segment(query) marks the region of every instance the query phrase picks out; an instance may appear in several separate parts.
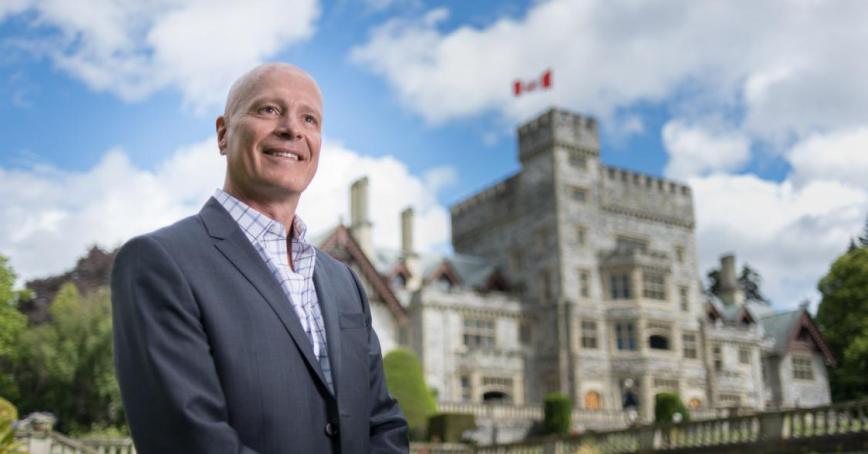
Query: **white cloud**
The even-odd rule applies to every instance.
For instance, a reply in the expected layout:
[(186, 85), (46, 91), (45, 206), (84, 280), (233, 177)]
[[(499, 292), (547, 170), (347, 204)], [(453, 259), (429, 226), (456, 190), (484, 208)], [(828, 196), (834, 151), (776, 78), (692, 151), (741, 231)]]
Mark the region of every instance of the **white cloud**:
[(750, 144), (748, 139), (740, 133), (711, 131), (708, 127), (688, 125), (684, 120), (677, 119), (668, 121), (664, 126), (662, 132), (663, 142), (670, 158), (663, 172), (669, 177), (680, 179), (717, 172), (736, 170), (745, 164), (750, 157)]
[(717, 265), (719, 254), (735, 252), (740, 260), (748, 263), (764, 277), (764, 290), (778, 307), (794, 307), (803, 299), (819, 300), (816, 285), (834, 259), (845, 251), (850, 239), (861, 230), (868, 208), (868, 187), (863, 179), (868, 172), (868, 163), (858, 151), (868, 149), (868, 136), (863, 129), (846, 134), (815, 135), (795, 145), (787, 154), (792, 170), (789, 177), (780, 182), (768, 181), (753, 175), (714, 174), (706, 176), (695, 176), (688, 180), (693, 189), (697, 221), (697, 237), (701, 273)]
[(868, 191), (868, 126), (856, 129), (836, 131), (828, 134), (814, 134), (795, 146), (788, 154), (788, 158), (794, 169), (792, 178), (794, 182), (801, 185), (818, 180), (829, 180), (838, 181), (853, 187)]
[(309, 225), (321, 227), (334, 226), (341, 218), (347, 225), (349, 221), (349, 186), (352, 181), (367, 175), (369, 180), (369, 216), (373, 226), (373, 240), (375, 245), (395, 249), (400, 248), (400, 212), (408, 206), (414, 207), (415, 213), (414, 237), (416, 249), (423, 252), (442, 248), (443, 244), (450, 243), (451, 224), (448, 210), (437, 202), (436, 196), (439, 190), (454, 181), (454, 169), (441, 167), (430, 170), (422, 177), (413, 175), (404, 163), (391, 156), (375, 158), (361, 155), (336, 143), (327, 143), (320, 158), (320, 167), (314, 180), (303, 196), (298, 211)]
[[(0, 207), (0, 254), (7, 255), (22, 280), (64, 272), (94, 243), (111, 249), (135, 235), (155, 229), (197, 212), (216, 187), (222, 186), (225, 164), (217, 152), (215, 138), (182, 147), (153, 170), (138, 169), (121, 149), (109, 150), (97, 165), (83, 172), (71, 172), (43, 166), (20, 170), (0, 169), (0, 199), (5, 201)], [(316, 234), (336, 225), (340, 217), (348, 221), (348, 192), (350, 181), (364, 175), (369, 175), (370, 214), (374, 225), (374, 244), (398, 248), (400, 210), (412, 204), (416, 212), (416, 248), (422, 252), (441, 247), (449, 241), (450, 227), (448, 211), (436, 201), (436, 191), (449, 183), (454, 171), (443, 168), (433, 170), (425, 177), (413, 175), (403, 163), (390, 156), (378, 158), (366, 157), (341, 145), (328, 142), (323, 147), (319, 170), (314, 182), (303, 197), (298, 211)]]
[[(180, 91), (187, 105), (200, 109), (221, 105), (230, 83), (244, 71), (290, 45), (301, 41), (313, 35), (315, 21), (320, 14), (317, 0), (258, 0), (247, 2), (237, 2), (229, 0), (161, 0), (149, 2), (139, 2), (132, 0), (93, 0), (73, 2), (62, 0), (33, 0), (26, 2), (20, 0), (5, 15), (31, 11), (37, 16), (32, 26), (49, 28), (59, 35), (48, 39), (57, 46), (47, 53), (58, 67), (84, 82), (92, 89), (111, 92), (127, 100), (141, 99), (160, 89), (171, 87)], [(0, 8), (0, 22), (5, 16)]]
[[(514, 121), (522, 121), (553, 104), (607, 118), (617, 108), (628, 108), (636, 102), (654, 102), (687, 95), (681, 103), (689, 107), (744, 109), (744, 120), (753, 135), (771, 138), (868, 121), (868, 91), (863, 88), (868, 75), (868, 59), (862, 58), (868, 42), (868, 2), (766, 1), (695, 2), (687, 1), (644, 2), (599, 0), (548, 0), (533, 3), (524, 17), (505, 17), (483, 27), (460, 26), (451, 30), (443, 29), (448, 10), (438, 8), (415, 20), (394, 19), (373, 30), (367, 42), (351, 51), (350, 59), (384, 78), (406, 105), (433, 123), (495, 111)], [(553, 70), (553, 89), (515, 98), (510, 91), (513, 78), (531, 79), (550, 66)]]

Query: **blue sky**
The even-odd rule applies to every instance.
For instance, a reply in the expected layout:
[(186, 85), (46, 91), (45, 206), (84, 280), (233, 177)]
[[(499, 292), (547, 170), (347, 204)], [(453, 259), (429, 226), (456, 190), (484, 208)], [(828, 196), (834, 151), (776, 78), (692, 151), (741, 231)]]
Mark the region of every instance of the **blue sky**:
[[(699, 270), (704, 274), (723, 252), (734, 252), (766, 277), (766, 290), (779, 307), (793, 307), (803, 298), (816, 299), (815, 283), (864, 223), (868, 205), (868, 66), (861, 57), (868, 49), (868, 7), (862, 2), (641, 2), (588, 0), (429, 2), (406, 0), (263, 0), (250, 2), (93, 0), (87, 1), (13, 0), (0, 4), (0, 119), (5, 137), (0, 148), (0, 250), (25, 279), (67, 270), (91, 243), (109, 247), (194, 211), (223, 179), (213, 137), (214, 124), (230, 81), (258, 62), (281, 60), (298, 64), (317, 78), (325, 97), (325, 160), (300, 210), (316, 232), (347, 218), (346, 185), (362, 173), (371, 177), (376, 243), (397, 247), (398, 211), (411, 204), (418, 212), (419, 249), (445, 250), (449, 236), (448, 206), (517, 171), (515, 127), (552, 105), (597, 117), (602, 127), (603, 162), (689, 183), (695, 190)], [(516, 98), (511, 93), (511, 80), (537, 78), (547, 67), (553, 70), (553, 89)]]

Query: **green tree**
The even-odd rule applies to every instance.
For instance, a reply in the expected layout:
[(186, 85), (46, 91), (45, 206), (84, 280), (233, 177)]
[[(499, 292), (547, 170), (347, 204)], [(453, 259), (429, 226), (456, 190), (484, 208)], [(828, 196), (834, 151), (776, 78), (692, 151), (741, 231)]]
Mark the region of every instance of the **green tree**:
[(50, 308), (51, 321), (28, 329), (19, 338), (20, 357), (15, 369), (16, 379), (20, 392), (19, 406), (24, 412), (39, 411), (50, 411), (58, 417), (57, 430), (73, 434), (112, 427), (121, 427), (124, 421), (118, 385), (115, 378), (112, 351), (111, 305), (108, 291), (103, 289), (81, 296), (74, 284), (68, 283), (61, 287)]
[(818, 288), (822, 296), (817, 313), (817, 321), (824, 338), (839, 362), (837, 367), (830, 370), (830, 380), (833, 400), (837, 401), (855, 399), (868, 396), (868, 376), (865, 372), (868, 368), (868, 248), (862, 247), (845, 253), (832, 264), (829, 273), (819, 281)]
[(437, 411), (435, 400), (425, 382), (420, 363), (412, 351), (405, 349), (394, 349), (384, 356), (384, 370), (388, 389), (390, 393), (398, 402), (408, 421), (411, 440), (424, 440), (426, 435), (428, 418)]
[(745, 264), (739, 277), (738, 278), (738, 283), (743, 290), (745, 295), (745, 299), (749, 301), (768, 303), (767, 299), (760, 290), (762, 279), (758, 272), (749, 267), (749, 265)]
[(0, 255), (0, 394), (15, 401), (19, 395), (18, 388), (12, 372), (14, 365), (18, 360), (18, 351), (17, 344), (19, 338), (27, 326), (26, 317), (16, 309), (19, 301), (26, 296), (26, 292), (13, 290), (16, 276), (6, 257)]
[[(737, 283), (744, 293), (745, 300), (769, 304), (768, 300), (761, 292), (762, 279), (761, 275), (747, 264), (745, 264), (742, 269), (737, 279)], [(714, 295), (720, 295), (721, 285), (721, 274), (719, 268), (712, 268), (707, 274), (707, 292)]]
[(0, 454), (9, 454), (26, 453), (21, 443), (15, 440), (15, 431), (12, 424), (18, 419), (17, 409), (8, 401), (0, 397)]
[(560, 393), (549, 393), (544, 398), (544, 409), (543, 434), (553, 434), (566, 435), (569, 431), (571, 426), (572, 406), (572, 402), (568, 396)]
[(868, 217), (866, 217), (866, 221), (863, 230), (862, 234), (858, 237), (860, 247), (864, 248), (868, 248)]
[(673, 417), (677, 413), (681, 414), (681, 421), (688, 421), (690, 416), (688, 410), (681, 400), (678, 394), (674, 393), (659, 393), (655, 395), (655, 421), (659, 423), (669, 423), (674, 421)]

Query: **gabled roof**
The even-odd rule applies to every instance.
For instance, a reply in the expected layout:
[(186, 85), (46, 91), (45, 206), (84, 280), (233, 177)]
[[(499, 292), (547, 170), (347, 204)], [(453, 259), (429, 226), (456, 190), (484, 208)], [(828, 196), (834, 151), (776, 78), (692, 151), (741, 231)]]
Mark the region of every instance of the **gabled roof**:
[(832, 366), (836, 365), (836, 359), (821, 335), (809, 313), (803, 307), (796, 310), (770, 315), (759, 320), (766, 333), (773, 341), (772, 352), (779, 355), (783, 355), (790, 351), (800, 332), (805, 329), (817, 349), (823, 354), (826, 364)]
[(428, 273), (424, 276), (424, 280), (426, 283), (433, 282), (443, 279), (448, 280), (452, 286), (461, 286), (462, 281), (458, 274), (450, 262), (444, 259), (437, 266), (432, 272)]
[(363, 278), (369, 282), (373, 290), (389, 309), (398, 321), (406, 320), (406, 313), (384, 277), (377, 269), (344, 225), (339, 225), (334, 229), (319, 242), (320, 249), (338, 258), (347, 258), (358, 266)]
[(713, 295), (707, 299), (706, 314), (711, 318), (720, 318), (724, 323), (731, 324), (756, 324), (756, 318), (745, 305), (729, 305), (723, 304), (721, 300)]
[[(485, 259), (473, 256), (458, 254), (445, 255), (437, 254), (419, 254), (417, 264), (423, 282), (428, 283), (433, 282), (442, 277), (442, 273), (448, 271), (450, 283), (461, 288), (486, 291), (508, 288), (508, 284), (496, 265)], [(394, 276), (404, 262), (400, 251), (381, 248), (378, 248), (370, 259), (375, 268), (382, 274), (388, 276)], [(407, 269), (405, 264), (403, 269)]]

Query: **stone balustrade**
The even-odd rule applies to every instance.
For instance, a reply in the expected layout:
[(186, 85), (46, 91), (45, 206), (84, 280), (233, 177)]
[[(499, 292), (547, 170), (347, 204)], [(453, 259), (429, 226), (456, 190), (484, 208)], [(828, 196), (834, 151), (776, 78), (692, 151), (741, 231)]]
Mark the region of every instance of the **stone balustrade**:
[(481, 454), (573, 453), (584, 447), (592, 447), (601, 453), (609, 454), (666, 451), (683, 453), (694, 452), (712, 453), (719, 452), (803, 452), (833, 448), (844, 451), (857, 452), (868, 449), (868, 400), (859, 401), (814, 408), (785, 410), (675, 424), (648, 425), (613, 431), (588, 433), (561, 438), (553, 438), (535, 441), (480, 447), (474, 452)]
[[(554, 437), (514, 443), (474, 447), (470, 445), (454, 444), (412, 443), (410, 452), (416, 454), (527, 454), (574, 453), (583, 448), (591, 447), (600, 454), (668, 452), (677, 453), (718, 453), (773, 452), (778, 453), (818, 451), (865, 452), (868, 448), (868, 400), (811, 408), (784, 410), (673, 424), (646, 425), (602, 432), (587, 431), (581, 434), (564, 437)], [(16, 436), (32, 454), (136, 454), (130, 439), (76, 440), (50, 431), (19, 431)], [(440, 403), (441, 411), (473, 414), (486, 418), (542, 418), (541, 406), (488, 405), (487, 404), (463, 403)], [(593, 414), (600, 418), (622, 418), (615, 412), (574, 410), (574, 418), (586, 418)]]

